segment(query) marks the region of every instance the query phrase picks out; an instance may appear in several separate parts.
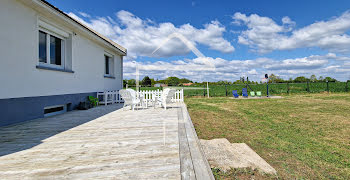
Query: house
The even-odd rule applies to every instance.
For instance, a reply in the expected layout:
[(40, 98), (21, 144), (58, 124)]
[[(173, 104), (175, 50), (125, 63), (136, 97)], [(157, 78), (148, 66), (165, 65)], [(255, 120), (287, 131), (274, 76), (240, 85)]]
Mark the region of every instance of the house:
[(194, 83), (183, 83), (183, 86), (190, 86)]
[(158, 84), (154, 84), (154, 87), (168, 87), (168, 85), (166, 84), (160, 83), (156, 83)]
[(0, 126), (8, 125), (32, 119), (40, 118), (75, 109), (80, 102), (86, 100), (87, 96), (96, 96), (97, 92), (108, 90), (117, 90), (123, 88), (123, 58), (127, 53), (126, 49), (73, 19), (57, 8), (43, 0), (0, 0), (0, 7), (0, 59)]

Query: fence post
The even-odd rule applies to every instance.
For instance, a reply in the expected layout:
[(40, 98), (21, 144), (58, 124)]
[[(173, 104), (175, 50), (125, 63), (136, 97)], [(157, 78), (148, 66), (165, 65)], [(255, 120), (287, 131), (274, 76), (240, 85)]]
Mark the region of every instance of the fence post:
[(227, 85), (225, 84), (226, 96), (228, 95), (227, 89)]
[(310, 90), (309, 81), (307, 81), (307, 92), (310, 93)]
[(330, 82), (326, 81), (327, 87), (327, 91), (329, 94), (329, 83)]
[(269, 97), (269, 90), (268, 81), (267, 84), (267, 97)]
[(206, 89), (204, 84), (203, 86), (203, 95), (205, 98), (205, 94), (206, 90), (205, 92)]
[(181, 101), (184, 102), (184, 88), (182, 88), (181, 93)]
[(289, 83), (287, 83), (287, 92), (289, 95), (290, 92)]

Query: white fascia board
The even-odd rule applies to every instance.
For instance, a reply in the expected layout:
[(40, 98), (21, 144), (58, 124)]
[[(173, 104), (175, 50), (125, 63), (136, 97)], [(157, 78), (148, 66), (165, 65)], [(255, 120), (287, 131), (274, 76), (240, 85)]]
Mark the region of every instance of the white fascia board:
[(69, 33), (54, 26), (44, 21), (40, 18), (39, 17), (38, 22), (39, 27), (40, 27), (49, 31), (50, 32), (55, 33), (65, 38), (69, 38)]
[(96, 34), (83, 25), (80, 23), (74, 22), (77, 20), (73, 20), (65, 15), (64, 15), (47, 4), (46, 4), (40, 0), (18, 0), (25, 4), (35, 9), (39, 12), (43, 13), (42, 9), (44, 9), (51, 14), (65, 22), (69, 24), (70, 27), (83, 33), (91, 39), (104, 46), (107, 47), (112, 50), (117, 54), (122, 56), (126, 56), (127, 52), (125, 48), (125, 52), (118, 48), (114, 46), (109, 42)]

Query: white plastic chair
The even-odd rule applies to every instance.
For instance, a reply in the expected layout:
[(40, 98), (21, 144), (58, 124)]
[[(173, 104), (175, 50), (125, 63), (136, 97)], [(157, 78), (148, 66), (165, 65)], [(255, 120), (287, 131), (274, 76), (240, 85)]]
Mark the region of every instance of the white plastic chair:
[(162, 106), (163, 106), (166, 111), (167, 104), (170, 103), (171, 103), (171, 98), (173, 98), (175, 94), (176, 90), (174, 89), (173, 89), (168, 88), (164, 89), (162, 94), (160, 98), (158, 99), (158, 103)]
[(132, 97), (138, 101), (140, 101), (138, 104), (143, 107), (144, 107), (144, 96), (140, 94), (138, 95), (136, 91), (132, 89), (126, 89), (131, 92)]
[(129, 105), (130, 105), (132, 110), (134, 111), (135, 107), (135, 106), (140, 105), (141, 105), (142, 102), (141, 99), (137, 98), (137, 96), (136, 91), (135, 91), (131, 89), (123, 89), (119, 91), (119, 92), (121, 96), (124, 101), (124, 105), (123, 108)]

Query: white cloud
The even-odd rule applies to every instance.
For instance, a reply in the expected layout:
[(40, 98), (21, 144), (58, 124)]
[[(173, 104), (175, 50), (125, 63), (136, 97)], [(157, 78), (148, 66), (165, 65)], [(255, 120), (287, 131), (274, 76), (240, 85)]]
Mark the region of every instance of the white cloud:
[(91, 16), (88, 14), (83, 12), (79, 12), (80, 15), (86, 18), (90, 18)]
[(266, 65), (263, 67), (269, 70), (278, 70), (303, 69), (314, 69), (319, 68), (327, 64), (328, 62), (328, 60), (322, 59), (315, 59), (313, 60), (307, 57), (302, 58), (290, 59), (283, 60), (277, 63)]
[[(249, 76), (249, 79), (260, 81), (266, 72), (269, 74), (273, 73), (287, 79), (290, 77), (302, 76), (303, 75), (308, 77), (313, 74), (325, 76), (331, 76), (343, 80), (350, 75), (349, 67), (345, 67), (348, 61), (339, 61), (338, 58), (346, 58), (344, 57), (340, 57), (335, 54), (327, 54), (325, 55), (313, 55), (308, 57), (280, 60), (275, 60), (267, 58), (260, 58), (252, 60), (227, 60), (220, 58), (209, 58), (211, 57), (190, 59), (178, 60), (170, 62), (161, 61), (153, 62), (138, 62), (140, 71), (141, 71), (141, 76), (149, 75), (148, 76), (161, 79), (171, 76), (184, 77), (196, 81), (214, 81), (223, 80), (234, 81), (238, 79), (242, 76)], [(124, 63), (125, 78), (134, 78), (135, 74), (135, 64), (129, 60)], [(208, 66), (208, 61), (215, 64), (215, 68)]]
[[(348, 37), (345, 33), (350, 27), (350, 23), (346, 22), (350, 18), (350, 14), (347, 12), (341, 16), (328, 21), (317, 22), (313, 24), (297, 30), (294, 29), (296, 24), (288, 17), (283, 17), (281, 25), (267, 17), (261, 17), (255, 14), (248, 16), (241, 13), (235, 13), (233, 23), (247, 26), (248, 30), (241, 32), (238, 38), (239, 43), (248, 45), (256, 50), (260, 52), (267, 52), (275, 50), (282, 50), (293, 49), (303, 47), (319, 47), (330, 50), (330, 53), (323, 55), (314, 55), (300, 58), (276, 60), (268, 58), (261, 58), (249, 60), (228, 60), (220, 58), (202, 57), (191, 59), (183, 59), (172, 61), (138, 62), (142, 76), (146, 75), (156, 78), (165, 78), (169, 76), (175, 76), (188, 78), (195, 81), (212, 81), (225, 80), (234, 81), (238, 79), (242, 76), (248, 76), (252, 80), (260, 80), (265, 73), (269, 74), (273, 73), (286, 79), (292, 77), (303, 75), (308, 77), (312, 74), (335, 77), (339, 79), (350, 76), (350, 69), (349, 65), (350, 57), (342, 56), (338, 56), (333, 52), (345, 52), (349, 50)], [(128, 48), (128, 55), (131, 59), (135, 59), (140, 56), (157, 57), (165, 57), (189, 54), (190, 50), (184, 43), (177, 39), (169, 41), (153, 55), (152, 52), (171, 34), (175, 32), (180, 34), (191, 41), (194, 46), (199, 45), (204, 45), (214, 50), (226, 53), (234, 52), (234, 48), (229, 41), (224, 39), (223, 34), (227, 29), (217, 21), (213, 21), (203, 26), (203, 28), (196, 28), (189, 24), (185, 24), (178, 26), (168, 22), (162, 23), (157, 23), (147, 19), (142, 19), (126, 11), (120, 11), (116, 14), (116, 18), (108, 17), (92, 17), (86, 14), (79, 13), (80, 16), (69, 12), (70, 16), (78, 20), (122, 45)], [(134, 78), (135, 74), (135, 64), (129, 60), (124, 60), (124, 78)], [(208, 62), (215, 64), (215, 68), (208, 66)]]
[(84, 14), (80, 14), (88, 20), (84, 20), (74, 13), (67, 13), (72, 17), (78, 20), (121, 45), (128, 49), (129, 56), (136, 59), (138, 56), (159, 57), (167, 57), (188, 54), (190, 51), (182, 42), (176, 39), (170, 41), (161, 48), (154, 54), (151, 52), (171, 34), (175, 32), (181, 34), (191, 41), (191, 43), (195, 45), (199, 44), (207, 46), (211, 49), (226, 53), (230, 53), (234, 51), (234, 48), (231, 43), (223, 38), (223, 34), (226, 30), (224, 26), (217, 21), (212, 21), (208, 24), (204, 24), (202, 28), (196, 28), (189, 24), (184, 24), (178, 27), (169, 22), (157, 23), (147, 19), (142, 19), (127, 11), (122, 11), (116, 12), (116, 18), (114, 19), (110, 17), (100, 17), (92, 18)]
[(254, 69), (251, 70), (247, 72), (249, 73), (247, 74), (252, 75), (258, 75), (258, 72)]
[(313, 47), (317, 47), (328, 50), (332, 52), (350, 52), (350, 37), (347, 33), (350, 29), (350, 12), (348, 11), (339, 16), (326, 21), (317, 22), (299, 29), (295, 29), (295, 23), (288, 17), (282, 17), (282, 25), (278, 25), (275, 21), (267, 17), (262, 17), (256, 14), (253, 14), (249, 16), (241, 13), (235, 13), (233, 17), (233, 23), (239, 25), (243, 25), (247, 26), (247, 30), (241, 32), (238, 38), (238, 42), (248, 46), (261, 53), (265, 53), (277, 50), (289, 50), (298, 48)]

